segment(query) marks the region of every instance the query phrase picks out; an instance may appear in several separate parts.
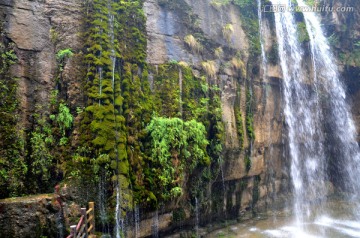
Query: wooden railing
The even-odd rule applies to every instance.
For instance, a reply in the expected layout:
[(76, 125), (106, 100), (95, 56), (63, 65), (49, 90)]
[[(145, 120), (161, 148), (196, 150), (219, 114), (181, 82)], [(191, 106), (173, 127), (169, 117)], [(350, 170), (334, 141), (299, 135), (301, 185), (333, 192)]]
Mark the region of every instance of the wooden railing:
[(94, 236), (95, 228), (95, 223), (94, 206), (94, 202), (89, 202), (89, 208), (87, 211), (86, 208), (81, 208), (81, 217), (77, 225), (74, 225), (70, 226), (70, 235), (66, 238), (83, 238), (96, 237)]

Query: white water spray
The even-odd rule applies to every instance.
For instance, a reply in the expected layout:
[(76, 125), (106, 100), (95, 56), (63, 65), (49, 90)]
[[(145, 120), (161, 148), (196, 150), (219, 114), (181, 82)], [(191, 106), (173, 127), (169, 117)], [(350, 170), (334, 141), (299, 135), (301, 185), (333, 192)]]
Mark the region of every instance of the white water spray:
[[(286, 11), (279, 13), (275, 13), (276, 32), (279, 46), (279, 55), (283, 76), (283, 91), (285, 104), (284, 112), (287, 124), (288, 134), (289, 151), (291, 159), (291, 173), (294, 190), (294, 212), (296, 215), (298, 225), (300, 225), (304, 217), (309, 216), (310, 212), (309, 202), (315, 202), (315, 198), (324, 197), (325, 193), (325, 162), (326, 158), (323, 147), (324, 137), (321, 123), (321, 109), (318, 102), (318, 95), (312, 84), (313, 83), (310, 77), (306, 75), (302, 66), (304, 53), (298, 40), (297, 25), (291, 12)], [(281, 4), (291, 6), (292, 2), (289, 0), (270, 0), (275, 5)]]

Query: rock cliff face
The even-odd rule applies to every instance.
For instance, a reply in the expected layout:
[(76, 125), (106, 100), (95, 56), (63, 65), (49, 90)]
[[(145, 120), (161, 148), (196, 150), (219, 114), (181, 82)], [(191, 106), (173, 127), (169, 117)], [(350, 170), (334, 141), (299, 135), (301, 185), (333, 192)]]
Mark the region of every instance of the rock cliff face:
[[(286, 127), (283, 114), (283, 102), (281, 90), (281, 70), (276, 60), (268, 65), (264, 71), (261, 67), (261, 61), (252, 57), (251, 39), (245, 29), (239, 8), (231, 4), (224, 6), (214, 6), (207, 0), (192, 1), (188, 0), (169, 1), (163, 0), (145, 0), (144, 11), (147, 18), (147, 62), (155, 68), (170, 61), (185, 62), (190, 65), (196, 77), (202, 69), (202, 63), (212, 59), (216, 64), (216, 75), (210, 79), (218, 82), (221, 92), (222, 117), (225, 127), (225, 147), (223, 152), (221, 173), (213, 184), (208, 185), (212, 200), (204, 210), (215, 217), (227, 214), (236, 217), (252, 209), (262, 208), (272, 205), (276, 196), (278, 203), (288, 194), (290, 182), (286, 144)], [(80, 33), (83, 22), (81, 0), (2, 0), (0, 4), (0, 23), (7, 41), (15, 44), (19, 62), (11, 68), (12, 74), (19, 79), (19, 89), (21, 125), (26, 130), (30, 130), (33, 124), (33, 115), (40, 106), (43, 113), (49, 114), (49, 102), (52, 89), (60, 89), (61, 97), (67, 100), (72, 111), (84, 105), (84, 94), (82, 90), (83, 58), (81, 51), (83, 44)], [(323, 15), (329, 33), (340, 38), (332, 44), (338, 57), (344, 54), (348, 56), (355, 45), (351, 42), (345, 43), (352, 33), (351, 39), (359, 39), (360, 29), (355, 19), (360, 19), (359, 11), (351, 15), (331, 13)], [(339, 61), (351, 98), (354, 115), (360, 133), (360, 70), (358, 61), (352, 59), (345, 62)], [(266, 17), (264, 36), (266, 53), (270, 54), (276, 44), (271, 20)], [(76, 53), (65, 65), (60, 78), (56, 55), (58, 51), (70, 48)], [(167, 210), (160, 217), (160, 228), (164, 230), (177, 225), (171, 223), (176, 213)], [(201, 39), (203, 46), (200, 53), (192, 48), (185, 39), (189, 34)], [(231, 60), (240, 54), (244, 70), (237, 69), (230, 64)], [(246, 120), (252, 114), (254, 137), (250, 136), (250, 132)], [(186, 207), (184, 216), (189, 224), (193, 218), (190, 214), (191, 207)], [(11, 237), (15, 231), (2, 229), (0, 237)], [(6, 227), (6, 214), (17, 215), (9, 212), (0, 217), (0, 228)], [(143, 222), (149, 228), (153, 214), (147, 214)], [(77, 129), (72, 133), (72, 146), (77, 142)], [(23, 237), (34, 237), (30, 230), (23, 230)], [(47, 224), (47, 218), (39, 217), (39, 225)], [(332, 0), (328, 4), (341, 5), (341, 1)], [(222, 54), (215, 55), (214, 49), (222, 49)], [(357, 0), (348, 1), (358, 8)], [(237, 118), (240, 113), (243, 119), (240, 123)], [(147, 229), (145, 236), (150, 234), (152, 229)], [(32, 211), (44, 209), (42, 205)], [(15, 203), (8, 206), (24, 206)], [(351, 24), (344, 30), (349, 20)], [(0, 210), (5, 208), (0, 202)], [(238, 133), (241, 128), (243, 135)]]
[[(4, 32), (3, 32), (9, 41), (15, 43), (17, 48), (16, 53), (19, 59), (18, 64), (13, 67), (12, 71), (15, 77), (19, 79), (19, 96), (21, 99), (21, 114), (22, 122), (27, 129), (31, 124), (31, 120), (30, 116), (35, 110), (35, 104), (45, 105), (49, 100), (50, 92), (56, 88), (56, 73), (57, 69), (56, 54), (59, 49), (71, 48), (75, 51), (81, 49), (81, 43), (79, 37), (82, 16), (80, 6), (81, 1), (30, 1), (24, 0), (20, 1), (6, 0), (0, 3), (0, 22), (3, 26)], [(70, 100), (73, 106), (81, 104), (80, 82), (78, 80), (77, 74), (81, 66), (75, 57), (67, 63), (60, 84), (66, 90), (62, 90)], [(48, 106), (43, 109), (46, 111)]]
[(0, 237), (39, 237), (43, 236), (50, 237), (55, 237), (58, 232), (58, 227), (56, 226), (56, 222), (59, 218), (59, 209), (52, 204), (52, 197), (47, 195), (43, 195), (41, 196), (34, 196), (23, 199), (23, 198), (0, 200), (0, 226), (1, 228)]
[(360, 7), (358, 2), (353, 0), (347, 1), (327, 0), (322, 3), (327, 6), (331, 6), (335, 8), (351, 8), (343, 11), (336, 11), (327, 13), (323, 13), (323, 23), (326, 27), (327, 33), (328, 35), (342, 73), (343, 80), (347, 87), (348, 96), (348, 100), (352, 108), (354, 119), (357, 125), (358, 133), (358, 141), (360, 141), (360, 109), (360, 80), (360, 49), (359, 45), (360, 33), (360, 27), (358, 23), (360, 16)]
[[(251, 65), (249, 61), (249, 39), (243, 28), (242, 18), (238, 8), (234, 5), (217, 6), (211, 5), (209, 1), (179, 1), (182, 9), (187, 9), (188, 13), (195, 17), (202, 34), (207, 40), (224, 48), (229, 48), (234, 51), (240, 52), (247, 67), (247, 75), (240, 79), (232, 70), (220, 70), (216, 77), (220, 82), (222, 94), (222, 101), (223, 119), (225, 126), (225, 143), (223, 177), (219, 177), (213, 188), (214, 191), (222, 191), (224, 185), (226, 191), (224, 195), (219, 195), (224, 201), (224, 207), (236, 213), (248, 210), (253, 206), (254, 198), (259, 200), (258, 205), (264, 206), (269, 200), (270, 194), (280, 193), (284, 194), (288, 190), (289, 176), (286, 172), (286, 160), (283, 135), (285, 132), (283, 126), (284, 119), (282, 113), (281, 76), (279, 66), (275, 64), (268, 64), (265, 77), (260, 72), (253, 73), (254, 68), (260, 68), (260, 65)], [(148, 44), (148, 62), (155, 65), (164, 63), (170, 60), (185, 61), (193, 65), (194, 71), (201, 68), (201, 62), (215, 59), (214, 55), (208, 54), (199, 55), (189, 50), (184, 39), (192, 31), (184, 20), (184, 13), (173, 5), (164, 1), (149, 0), (145, 2), (144, 8), (147, 18)], [(251, 141), (246, 136), (242, 145), (240, 145), (240, 139), (237, 132), (236, 107), (240, 108), (242, 115), (246, 115), (247, 100), (246, 95), (249, 84), (251, 84), (253, 105), (255, 137), (255, 141)], [(271, 51), (273, 44), (273, 29), (265, 32), (267, 52)], [(223, 26), (230, 23), (234, 26), (230, 39), (226, 40), (223, 34)], [(216, 60), (218, 65), (225, 65), (229, 57), (224, 57)], [(247, 169), (246, 160), (250, 153), (251, 166)], [(259, 197), (254, 197), (254, 190), (259, 190)], [(268, 30), (271, 23), (266, 20)], [(247, 131), (244, 123), (243, 130)], [(262, 64), (258, 60), (255, 64)], [(255, 182), (258, 178), (259, 182)]]

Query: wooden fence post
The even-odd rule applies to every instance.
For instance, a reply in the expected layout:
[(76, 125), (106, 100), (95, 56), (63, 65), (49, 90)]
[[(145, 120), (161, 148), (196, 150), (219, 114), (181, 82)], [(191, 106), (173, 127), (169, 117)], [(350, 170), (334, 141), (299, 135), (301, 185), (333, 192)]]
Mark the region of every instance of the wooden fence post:
[(81, 216), (82, 214), (84, 221), (83, 219), (84, 228), (85, 226), (84, 231), (86, 235), (84, 236), (87, 237), (88, 237), (88, 231), (87, 216), (87, 209), (85, 208), (81, 208)]
[(71, 225), (73, 226), (70, 226), (71, 233), (69, 234), (74, 238), (76, 238), (76, 227), (78, 226), (74, 225)]
[(89, 235), (92, 234), (94, 234), (95, 228), (95, 211), (94, 213), (95, 209), (94, 202), (89, 202), (89, 210), (91, 209), (89, 220), (90, 220), (90, 227), (92, 227), (92, 229), (90, 231)]

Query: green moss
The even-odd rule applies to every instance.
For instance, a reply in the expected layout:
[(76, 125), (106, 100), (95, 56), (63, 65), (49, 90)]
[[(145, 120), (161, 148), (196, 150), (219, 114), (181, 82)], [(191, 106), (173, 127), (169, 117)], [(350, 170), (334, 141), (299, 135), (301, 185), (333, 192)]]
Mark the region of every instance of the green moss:
[(238, 136), (239, 140), (239, 145), (240, 149), (243, 149), (244, 139), (243, 123), (243, 119), (242, 114), (238, 106), (236, 106), (235, 109), (235, 115), (237, 131)]
[(297, 24), (298, 36), (298, 40), (300, 43), (309, 42), (310, 40), (309, 35), (307, 31), (306, 24), (303, 22), (298, 22)]
[[(17, 57), (15, 51), (15, 45), (11, 44), (4, 44), (5, 41), (4, 36), (0, 36), (0, 198), (11, 196), (18, 196), (23, 194), (26, 190), (25, 183), (26, 179), (25, 177), (28, 171), (28, 167), (26, 161), (25, 162), (24, 134), (18, 124), (20, 119), (19, 114), (19, 101), (17, 97), (18, 82), (15, 78), (11, 76), (10, 67), (17, 62)], [(0, 23), (0, 31), (2, 26)]]
[(242, 22), (242, 25), (249, 39), (250, 47), (249, 51), (251, 55), (251, 57), (255, 58), (259, 56), (261, 53), (261, 47), (259, 31), (258, 13), (257, 10), (257, 2), (252, 0), (233, 0), (234, 4), (239, 6), (240, 14)]
[(173, 211), (173, 216), (172, 218), (173, 222), (178, 223), (184, 220), (185, 220), (186, 216), (185, 210), (182, 208), (178, 208)]
[(249, 172), (251, 168), (251, 161), (250, 156), (246, 155), (245, 154), (244, 160), (245, 164), (246, 172)]
[(250, 90), (247, 90), (246, 101), (246, 124), (247, 136), (251, 139), (249, 140), (253, 140), (255, 139), (254, 124), (253, 120), (252, 103), (252, 95)]

